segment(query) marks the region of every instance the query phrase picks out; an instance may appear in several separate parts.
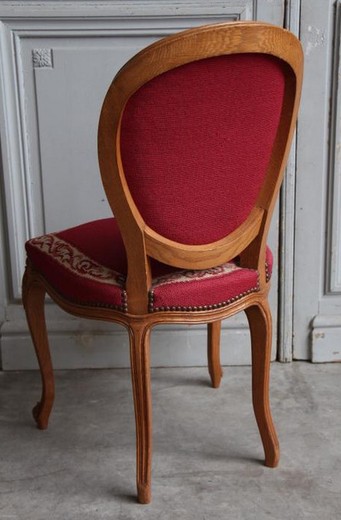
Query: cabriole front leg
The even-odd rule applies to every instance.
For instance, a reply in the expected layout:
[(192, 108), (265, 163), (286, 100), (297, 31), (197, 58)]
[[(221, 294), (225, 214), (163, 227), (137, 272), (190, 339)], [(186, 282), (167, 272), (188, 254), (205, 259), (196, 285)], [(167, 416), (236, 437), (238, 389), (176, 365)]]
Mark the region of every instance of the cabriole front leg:
[(249, 322), (251, 337), (252, 359), (252, 395), (254, 411), (265, 453), (265, 465), (269, 467), (275, 467), (278, 465), (280, 453), (278, 440), (270, 409), (269, 390), (272, 332), (272, 321), (268, 302), (265, 298), (262, 302), (246, 309), (246, 314)]
[(46, 290), (31, 265), (27, 264), (23, 280), (23, 302), (27, 320), (39, 365), (42, 382), (42, 393), (40, 401), (36, 404), (32, 411), (35, 420), (39, 429), (46, 429), (54, 400), (54, 378), (46, 327), (44, 308)]

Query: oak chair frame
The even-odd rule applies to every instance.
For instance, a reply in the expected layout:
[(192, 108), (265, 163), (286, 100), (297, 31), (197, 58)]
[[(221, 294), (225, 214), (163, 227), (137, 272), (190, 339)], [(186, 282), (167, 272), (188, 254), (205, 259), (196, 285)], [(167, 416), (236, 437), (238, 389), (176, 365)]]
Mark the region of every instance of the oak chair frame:
[[(213, 388), (219, 387), (222, 375), (220, 360), (220, 338), (221, 320), (242, 311), (246, 312), (250, 328), (252, 356), (252, 394), (254, 411), (265, 453), (265, 466), (276, 467), (279, 459), (279, 445), (271, 414), (269, 400), (269, 375), (271, 352), (271, 315), (268, 302), (269, 282), (266, 277), (265, 258), (267, 235), (274, 206), (282, 180), (295, 127), (302, 83), (303, 56), (300, 43), (291, 33), (275, 26), (256, 22), (239, 22), (218, 24), (188, 30), (155, 43), (133, 57), (117, 74), (106, 95), (100, 117), (98, 137), (98, 153), (102, 180), (109, 203), (120, 227), (127, 255), (128, 269), (126, 288), (128, 299), (127, 312), (76, 304), (63, 298), (45, 279), (28, 259), (23, 281), (23, 301), (42, 377), (42, 397), (32, 411), (39, 428), (46, 430), (54, 399), (54, 379), (44, 314), (45, 292), (65, 311), (76, 316), (122, 324), (129, 331), (132, 381), (136, 422), (137, 490), (139, 503), (149, 503), (151, 498), (152, 414), (150, 376), (150, 355), (149, 338), (152, 327), (162, 323), (206, 323), (208, 334), (208, 366)], [(246, 221), (224, 239), (205, 245), (184, 245), (165, 238), (148, 227), (135, 205), (126, 182), (120, 154), (120, 130), (122, 113), (129, 98), (141, 86), (156, 76), (173, 68), (200, 59), (235, 53), (263, 53), (278, 57), (288, 64), (282, 114), (265, 180), (255, 205)], [(195, 269), (209, 268), (223, 263), (239, 255), (241, 266), (259, 270), (259, 290), (241, 297), (225, 306), (208, 310), (148, 312), (148, 291), (151, 286), (150, 257), (176, 267)]]

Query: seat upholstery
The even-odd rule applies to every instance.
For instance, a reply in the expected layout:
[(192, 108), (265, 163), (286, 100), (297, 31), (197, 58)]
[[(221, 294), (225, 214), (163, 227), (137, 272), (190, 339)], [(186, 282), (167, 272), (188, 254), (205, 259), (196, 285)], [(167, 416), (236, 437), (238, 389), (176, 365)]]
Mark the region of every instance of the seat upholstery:
[[(48, 234), (30, 240), (25, 244), (28, 257), (49, 283), (55, 289), (65, 298), (75, 303), (115, 309), (126, 312), (128, 308), (127, 294), (125, 287), (127, 268), (125, 249), (117, 223), (113, 217), (94, 221), (62, 231)], [(238, 266), (238, 259), (233, 259), (229, 262), (206, 270), (191, 270), (177, 269), (156, 261), (152, 261), (152, 284), (149, 294), (149, 312), (186, 310), (191, 311), (209, 310), (225, 306), (247, 294), (259, 290), (258, 273), (255, 269), (242, 268)], [(267, 247), (266, 260), (267, 281), (271, 278), (272, 264), (272, 251)]]
[[(185, 270), (177, 269), (160, 276), (153, 277), (151, 290), (149, 292), (149, 311), (203, 311), (220, 308), (228, 305), (251, 293), (259, 291), (259, 275), (258, 270), (238, 267), (238, 259), (234, 259), (229, 262), (212, 268), (200, 270)], [(266, 273), (269, 282), (272, 269), (272, 251), (267, 247)]]

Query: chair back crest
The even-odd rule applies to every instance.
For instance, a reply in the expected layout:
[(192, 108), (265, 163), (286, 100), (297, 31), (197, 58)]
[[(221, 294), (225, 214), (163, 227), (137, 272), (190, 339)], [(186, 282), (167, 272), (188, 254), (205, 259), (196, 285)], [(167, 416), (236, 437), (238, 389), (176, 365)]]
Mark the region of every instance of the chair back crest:
[(128, 281), (133, 293), (144, 277), (144, 290), (150, 285), (149, 257), (182, 268), (210, 268), (239, 255), (244, 266), (259, 268), (261, 280), (265, 280), (264, 264), (266, 241), (271, 215), (281, 182), (295, 126), (302, 82), (303, 55), (300, 43), (291, 33), (275, 26), (254, 22), (238, 22), (212, 25), (189, 30), (156, 42), (136, 55), (119, 71), (109, 89), (103, 104), (99, 127), (99, 161), (104, 188), (121, 230), (128, 256)]

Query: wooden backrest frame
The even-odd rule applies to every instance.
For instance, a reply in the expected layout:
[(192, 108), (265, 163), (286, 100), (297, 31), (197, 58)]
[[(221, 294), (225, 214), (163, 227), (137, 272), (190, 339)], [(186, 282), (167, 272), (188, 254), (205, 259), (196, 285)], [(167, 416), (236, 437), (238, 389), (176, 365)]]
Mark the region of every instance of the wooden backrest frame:
[[(127, 287), (129, 312), (139, 314), (148, 312), (148, 290), (151, 284), (149, 257), (177, 267), (196, 269), (214, 267), (240, 254), (241, 266), (259, 269), (261, 286), (266, 283), (265, 270), (265, 252), (267, 235), (274, 206), (282, 180), (295, 127), (301, 91), (303, 68), (303, 55), (300, 43), (292, 33), (278, 27), (258, 22), (237, 22), (212, 25), (188, 30), (156, 42), (133, 57), (116, 75), (106, 95), (100, 116), (98, 136), (98, 154), (103, 185), (110, 205), (119, 225), (127, 253), (128, 265)], [(143, 85), (158, 75), (181, 65), (205, 58), (239, 53), (263, 53), (278, 57), (288, 64), (286, 76), (282, 114), (265, 180), (255, 205), (249, 217), (237, 229), (221, 240), (206, 245), (185, 245), (165, 238), (147, 226), (133, 200), (126, 181), (120, 153), (120, 135), (122, 114), (129, 98)]]

